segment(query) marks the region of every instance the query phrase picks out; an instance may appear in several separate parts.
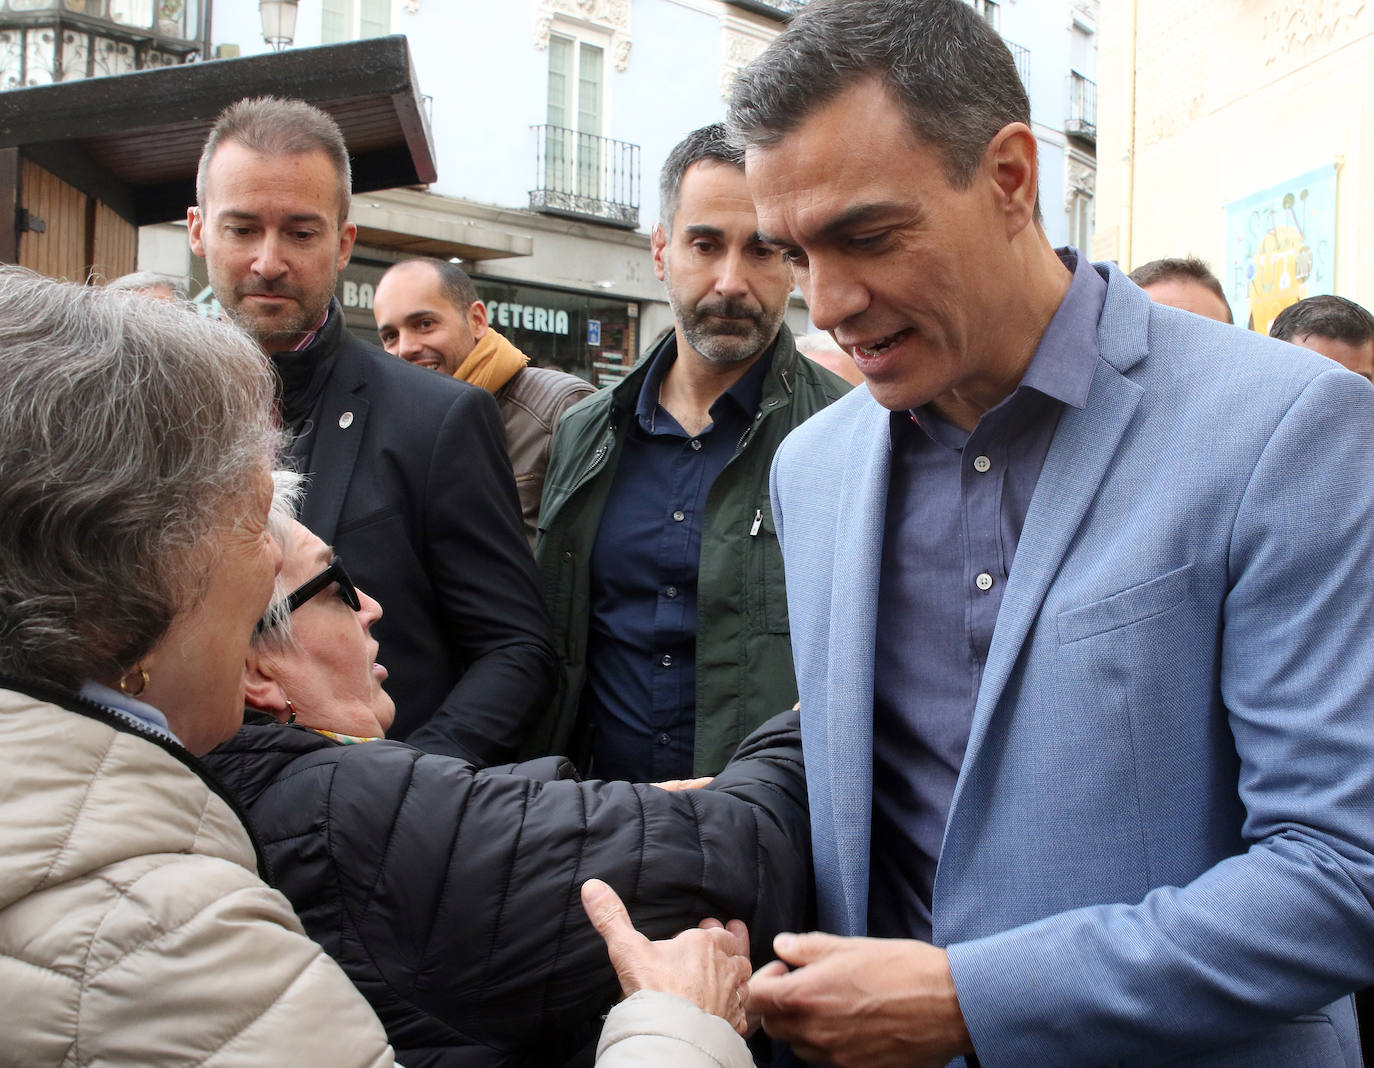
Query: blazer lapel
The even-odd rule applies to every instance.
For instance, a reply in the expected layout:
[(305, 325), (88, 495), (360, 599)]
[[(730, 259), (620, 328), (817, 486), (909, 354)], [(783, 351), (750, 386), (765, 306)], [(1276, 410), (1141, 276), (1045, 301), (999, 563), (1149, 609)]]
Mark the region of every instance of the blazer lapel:
[(831, 605), (845, 607), (830, 614), (829, 646), (832, 651), (827, 682), (827, 723), (825, 729), (829, 745), (829, 773), (836, 848), (839, 861), (846, 934), (862, 934), (866, 931), (872, 796), (873, 664), (885, 514), (890, 472), (889, 413), (874, 402), (852, 431), (848, 454), (856, 460), (846, 468), (838, 501), (839, 514), (832, 565)]
[(950, 826), (970, 769), (974, 765), (1022, 647), (1071, 542), (1108, 471), (1143, 394), (1143, 388), (1122, 374), (1146, 355), (1149, 299), (1114, 269), (1108, 272), (1108, 292), (1098, 331), (1101, 354), (1085, 407), (1064, 409), (1031, 500), (991, 642), (961, 772), (952, 802)]
[(345, 338), (340, 345), (319, 409), (319, 423), (312, 452), (312, 465), (300, 521), (329, 545), (335, 541), (341, 510), (353, 473), (368, 416), (369, 403), (362, 391), (366, 384), (361, 358)]

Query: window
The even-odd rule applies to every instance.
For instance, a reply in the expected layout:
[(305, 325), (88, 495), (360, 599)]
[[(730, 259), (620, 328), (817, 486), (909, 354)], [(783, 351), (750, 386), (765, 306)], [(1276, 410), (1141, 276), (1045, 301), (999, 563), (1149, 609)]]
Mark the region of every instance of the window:
[(549, 188), (572, 191), (581, 196), (600, 197), (600, 161), (604, 103), (605, 49), (597, 45), (563, 36), (550, 35), (547, 107), (546, 183)]
[(1094, 226), (1094, 199), (1091, 193), (1080, 189), (1073, 192), (1069, 210), (1069, 244), (1086, 253), (1090, 247)]
[(1000, 6), (997, 0), (970, 0), (971, 5), (980, 16), (994, 29), (998, 29), (1000, 21)]
[(322, 0), (321, 41), (326, 44), (382, 36), (389, 33), (390, 0)]

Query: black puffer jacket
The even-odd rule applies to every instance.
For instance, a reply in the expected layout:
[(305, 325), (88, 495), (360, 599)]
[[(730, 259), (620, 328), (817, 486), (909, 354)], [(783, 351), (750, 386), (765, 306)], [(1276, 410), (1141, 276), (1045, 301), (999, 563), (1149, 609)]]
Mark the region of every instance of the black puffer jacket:
[(773, 934), (801, 925), (809, 887), (809, 828), (796, 712), (776, 717), (744, 742), (735, 758), (706, 790), (674, 793), (631, 783), (578, 782), (557, 777), (568, 764), (549, 759), (504, 770), (478, 771), (458, 758), (424, 754), (400, 742), (339, 745), (309, 730), (252, 715), (238, 735), (205, 758), (246, 808), (272, 868), (273, 883), (291, 900), (308, 933), (336, 959), (378, 1012), (401, 1061), (409, 1067), (564, 1064), (593, 1040), (619, 989), (602, 941), (583, 915), (578, 888), (589, 877), (603, 878), (623, 897), (638, 928), (653, 939), (669, 936), (707, 916), (744, 919), (760, 960), (767, 959)]

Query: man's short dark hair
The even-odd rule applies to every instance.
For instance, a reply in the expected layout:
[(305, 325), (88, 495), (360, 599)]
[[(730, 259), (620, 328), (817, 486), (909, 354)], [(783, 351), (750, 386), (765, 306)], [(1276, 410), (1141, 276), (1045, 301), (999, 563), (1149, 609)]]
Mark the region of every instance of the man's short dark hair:
[(1360, 305), (1343, 297), (1331, 295), (1317, 295), (1299, 301), (1283, 309), (1273, 321), (1269, 333), (1271, 337), (1289, 341), (1296, 337), (1315, 335), (1355, 345), (1360, 345), (1374, 339), (1374, 315)]
[(1191, 282), (1204, 286), (1220, 299), (1227, 312), (1227, 322), (1233, 322), (1228, 301), (1220, 281), (1213, 273), (1206, 262), (1196, 257), (1162, 258), (1147, 262), (1131, 271), (1128, 276), (1135, 284), (1143, 288), (1152, 285), (1175, 280)]
[(455, 307), (465, 312), (472, 304), (480, 299), (473, 282), (469, 275), (456, 264), (449, 261), (429, 258), (415, 258), (398, 262), (393, 268), (411, 264), (423, 264), (433, 269), (438, 278), (444, 297)]
[(1011, 122), (1030, 123), (1030, 103), (1012, 57), (1001, 37), (968, 4), (955, 0), (813, 0), (738, 78), (729, 110), (730, 128), (748, 146), (771, 147), (797, 128), (811, 113), (856, 83), (876, 78), (898, 102), (914, 135), (938, 153), (947, 180), (954, 188), (968, 189), (992, 137)]
[(339, 126), (327, 113), (301, 100), (266, 96), (239, 100), (222, 111), (208, 137), (199, 160), (196, 181), (197, 204), (203, 212), (206, 206), (206, 175), (213, 155), (224, 143), (233, 142), (261, 155), (272, 156), (297, 156), (316, 151), (324, 153), (331, 163), (339, 179), (340, 224), (348, 217), (351, 191), (351, 169), (346, 144)]
[(680, 200), (680, 186), (687, 169), (695, 163), (709, 160), (732, 166), (742, 171), (744, 166), (743, 147), (732, 139), (724, 123), (714, 123), (695, 130), (673, 148), (660, 171), (660, 221), (666, 231), (670, 231)]

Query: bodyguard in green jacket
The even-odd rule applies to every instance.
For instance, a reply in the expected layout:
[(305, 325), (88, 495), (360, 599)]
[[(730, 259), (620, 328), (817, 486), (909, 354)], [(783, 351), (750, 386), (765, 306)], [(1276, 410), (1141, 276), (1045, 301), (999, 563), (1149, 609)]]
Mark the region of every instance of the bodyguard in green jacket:
[(782, 566), (769, 503), (768, 475), (774, 452), (789, 431), (850, 389), (845, 381), (799, 355), (782, 319), (792, 282), (790, 266), (760, 238), (739, 152), (716, 124), (694, 132), (669, 155), (660, 181), (662, 220), (651, 234), (655, 272), (667, 287), (676, 329), (640, 361), (623, 381), (578, 404), (563, 417), (555, 436), (541, 509), (537, 562), (564, 674), (559, 700), (528, 740), (529, 753), (566, 753), (589, 775), (652, 781), (716, 774), (753, 727), (796, 702)]

